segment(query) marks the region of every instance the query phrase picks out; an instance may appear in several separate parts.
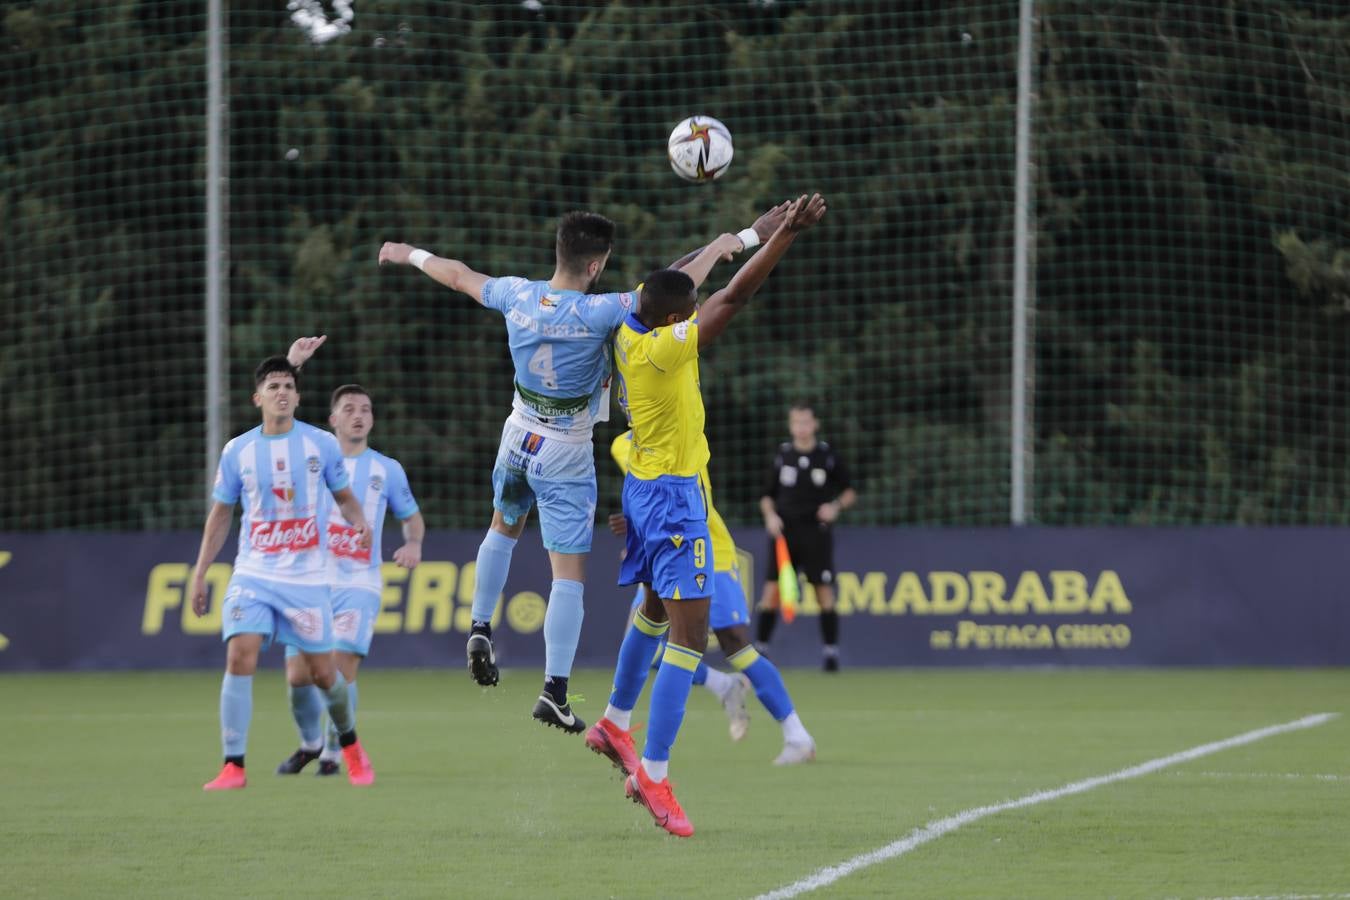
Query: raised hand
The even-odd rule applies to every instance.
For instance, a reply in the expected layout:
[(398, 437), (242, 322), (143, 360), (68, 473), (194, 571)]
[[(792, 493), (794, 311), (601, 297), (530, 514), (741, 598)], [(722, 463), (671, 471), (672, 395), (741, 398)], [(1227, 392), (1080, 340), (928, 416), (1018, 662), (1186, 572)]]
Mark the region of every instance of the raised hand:
[(295, 340), (287, 352), (287, 359), (290, 364), (298, 369), (321, 347), (326, 340), (326, 335), (302, 337)]
[(379, 265), (391, 264), (396, 265), (405, 265), (409, 263), (409, 256), (414, 248), (410, 245), (405, 243), (385, 242), (379, 251), (378, 260)]
[(783, 201), (770, 209), (757, 218), (752, 227), (762, 242), (766, 242), (778, 229), (784, 220), (788, 210), (791, 205), (791, 201)]
[(740, 238), (730, 233), (723, 233), (709, 245), (719, 251), (721, 261), (731, 261), (735, 254), (744, 249)]
[(801, 232), (817, 224), (823, 217), (826, 211), (826, 202), (820, 194), (816, 193), (808, 200), (805, 194), (792, 203), (786, 214), (785, 225), (788, 231), (795, 232)]

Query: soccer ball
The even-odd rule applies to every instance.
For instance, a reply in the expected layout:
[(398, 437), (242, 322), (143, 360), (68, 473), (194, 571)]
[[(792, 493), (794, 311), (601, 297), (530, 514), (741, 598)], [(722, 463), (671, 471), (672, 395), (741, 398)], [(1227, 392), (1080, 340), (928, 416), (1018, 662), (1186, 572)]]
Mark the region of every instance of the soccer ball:
[(725, 125), (718, 120), (707, 116), (692, 116), (682, 121), (671, 133), (668, 143), (668, 156), (673, 170), (681, 178), (690, 182), (707, 182), (721, 177), (726, 171), (733, 158), (733, 146), (731, 134)]

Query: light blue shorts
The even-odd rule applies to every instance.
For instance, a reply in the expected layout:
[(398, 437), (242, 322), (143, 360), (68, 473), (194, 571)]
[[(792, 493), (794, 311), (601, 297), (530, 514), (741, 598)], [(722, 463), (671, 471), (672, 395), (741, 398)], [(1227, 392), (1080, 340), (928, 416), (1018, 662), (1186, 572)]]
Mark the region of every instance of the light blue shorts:
[[(380, 595), (369, 589), (333, 586), (331, 590), (333, 619), (334, 649), (364, 657), (368, 656), (373, 637), (375, 619), (379, 612), (381, 601)], [(300, 653), (295, 647), (287, 644), (285, 656), (289, 658)]]
[(592, 441), (570, 443), (531, 431), (509, 420), (505, 424), (493, 473), (494, 506), (512, 526), (537, 505), (544, 547), (550, 551), (566, 553), (586, 553), (591, 549), (597, 494)]
[[(749, 617), (745, 594), (739, 575), (739, 569), (735, 568), (730, 572), (720, 571), (713, 574), (713, 592), (710, 604), (709, 627), (713, 630), (748, 624)], [(643, 603), (645, 588), (639, 584), (631, 605), (631, 609), (636, 609)]]
[(333, 650), (333, 618), (329, 587), (325, 585), (298, 585), (235, 573), (229, 582), (222, 607), (222, 640), (227, 641), (236, 634), (253, 633), (264, 635), (263, 649), (267, 648), (274, 640), (308, 653), (323, 653)]

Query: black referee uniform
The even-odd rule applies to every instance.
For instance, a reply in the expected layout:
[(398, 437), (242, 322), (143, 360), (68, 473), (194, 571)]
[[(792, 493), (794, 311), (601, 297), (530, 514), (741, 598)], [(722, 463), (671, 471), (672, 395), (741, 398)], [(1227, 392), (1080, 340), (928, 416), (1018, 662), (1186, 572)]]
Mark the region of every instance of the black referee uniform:
[[(822, 505), (836, 501), (853, 484), (842, 460), (826, 441), (818, 441), (810, 451), (799, 450), (792, 442), (784, 442), (777, 450), (763, 496), (773, 501), (776, 512), (783, 522), (783, 532), (795, 571), (818, 589), (822, 586), (833, 587), (835, 579), (834, 538), (832, 525), (818, 519), (818, 510)], [(838, 640), (838, 613), (832, 609), (822, 612), (820, 619), (822, 639), (831, 660)], [(760, 614), (757, 637), (760, 644), (768, 644), (777, 616), (776, 611), (764, 609)], [(776, 582), (777, 575), (775, 538), (769, 536), (766, 581)]]

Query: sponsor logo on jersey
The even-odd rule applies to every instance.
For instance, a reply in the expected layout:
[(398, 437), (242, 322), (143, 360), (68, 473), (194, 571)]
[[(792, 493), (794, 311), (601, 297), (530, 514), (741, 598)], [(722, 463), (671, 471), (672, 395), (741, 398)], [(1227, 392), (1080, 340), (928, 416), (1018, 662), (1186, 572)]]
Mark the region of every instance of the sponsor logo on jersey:
[(697, 587), (700, 591), (703, 590), (706, 582), (706, 575), (701, 573), (695, 575), (695, 580)]
[(384, 488), (384, 479), (378, 475), (376, 476), (372, 476), (369, 480), (369, 486), (371, 490), (377, 493), (383, 492)]
[(676, 549), (679, 549), (682, 545), (684, 538), (684, 534), (674, 534), (669, 537)]
[(558, 306), (558, 296), (550, 294), (544, 294), (539, 299), (539, 305), (541, 309), (547, 312), (553, 312)]
[(249, 538), (251, 549), (265, 553), (297, 552), (315, 548), (319, 546), (317, 520), (313, 517), (266, 522), (259, 522), (254, 524), (250, 532)]
[(540, 451), (545, 439), (541, 436), (531, 432), (527, 432), (522, 441), (521, 448), (525, 453), (532, 455), (537, 455)]
[(335, 557), (365, 563), (369, 563), (371, 559), (371, 548), (361, 548), (359, 541), (359, 533), (356, 529), (341, 523), (330, 522), (327, 527), (327, 544), (330, 551)]

